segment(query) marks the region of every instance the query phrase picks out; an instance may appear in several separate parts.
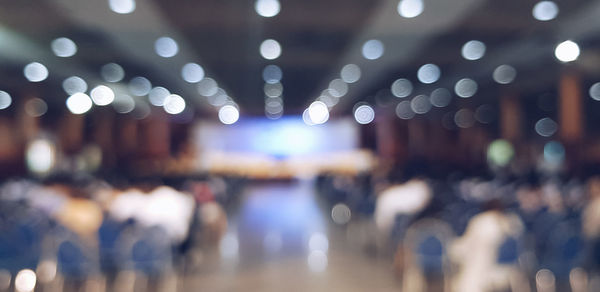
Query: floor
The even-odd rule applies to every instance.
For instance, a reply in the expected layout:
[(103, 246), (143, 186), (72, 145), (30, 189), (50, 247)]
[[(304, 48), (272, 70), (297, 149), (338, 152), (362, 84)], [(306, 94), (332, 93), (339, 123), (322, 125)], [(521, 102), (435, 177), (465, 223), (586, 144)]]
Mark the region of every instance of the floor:
[(229, 218), (230, 222), (227, 234), (220, 244), (218, 252), (203, 255), (204, 268), (199, 272), (186, 278), (183, 291), (399, 291), (400, 283), (393, 275), (391, 260), (375, 258), (348, 243), (346, 227), (335, 225), (330, 216), (331, 212), (318, 201), (311, 181), (296, 181), (283, 183), (258, 184), (249, 186), (243, 195), (239, 211)]

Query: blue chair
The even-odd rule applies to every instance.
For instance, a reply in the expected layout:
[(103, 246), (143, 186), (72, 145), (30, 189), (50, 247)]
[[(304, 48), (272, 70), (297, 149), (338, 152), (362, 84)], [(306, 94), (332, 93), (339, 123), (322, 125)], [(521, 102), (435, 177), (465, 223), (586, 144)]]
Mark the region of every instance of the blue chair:
[(134, 269), (140, 271), (149, 276), (158, 276), (171, 267), (172, 263), (171, 252), (172, 247), (169, 242), (164, 231), (158, 227), (153, 227), (140, 233), (134, 241), (130, 253), (130, 260)]
[(570, 271), (574, 268), (583, 265), (585, 258), (584, 241), (577, 229), (566, 223), (560, 225), (554, 232), (548, 241), (543, 264), (545, 266), (554, 272), (557, 278), (561, 278), (568, 279)]
[(519, 257), (520, 251), (519, 244), (517, 239), (513, 237), (507, 237), (504, 241), (499, 247), (498, 254), (497, 263), (502, 264), (508, 265), (517, 263)]
[(98, 231), (98, 236), (100, 260), (100, 267), (104, 273), (109, 273), (118, 272), (120, 258), (119, 251), (119, 240), (125, 224), (113, 220), (106, 217), (103, 222)]
[(93, 272), (93, 262), (88, 253), (87, 255), (85, 249), (78, 241), (69, 239), (64, 241), (59, 245), (57, 253), (57, 262), (59, 270), (64, 277), (72, 279), (84, 279)]
[(426, 274), (441, 274), (443, 271), (443, 265), (444, 249), (442, 243), (438, 237), (431, 235), (427, 235), (421, 240), (417, 244), (415, 253), (417, 257), (419, 264), (425, 273)]
[(41, 241), (43, 234), (42, 228), (34, 223), (30, 222), (19, 222), (16, 225), (4, 228), (0, 232), (3, 236), (0, 236), (0, 268), (6, 269), (14, 273), (22, 269), (35, 269), (39, 261), (41, 253)]

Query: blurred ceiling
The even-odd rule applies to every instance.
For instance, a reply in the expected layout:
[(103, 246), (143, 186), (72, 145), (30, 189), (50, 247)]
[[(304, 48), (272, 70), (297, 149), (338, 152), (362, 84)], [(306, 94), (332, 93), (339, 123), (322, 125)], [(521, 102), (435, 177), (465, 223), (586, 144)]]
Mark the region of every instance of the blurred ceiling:
[[(254, 1), (191, 0), (137, 1), (135, 11), (129, 14), (118, 14), (110, 10), (108, 0), (0, 0), (0, 86), (4, 90), (39, 96), (51, 103), (64, 104), (67, 95), (60, 85), (65, 78), (76, 75), (86, 80), (89, 88), (106, 82), (101, 79), (100, 68), (110, 62), (119, 63), (125, 70), (125, 83), (137, 75), (148, 78), (154, 86), (163, 86), (183, 97), (201, 113), (215, 113), (213, 107), (198, 93), (197, 85), (186, 82), (181, 77), (181, 67), (188, 62), (199, 63), (239, 107), (242, 113), (249, 115), (264, 115), (265, 107), (262, 72), (265, 65), (274, 64), (282, 69), (284, 114), (299, 114), (326, 89), (331, 81), (339, 77), (341, 68), (347, 64), (356, 64), (362, 69), (362, 78), (349, 86), (349, 91), (331, 111), (347, 115), (357, 101), (383, 104), (398, 102), (388, 90), (397, 78), (408, 78), (415, 87), (412, 95), (429, 94), (436, 88), (444, 87), (451, 91), (458, 80), (469, 77), (478, 83), (479, 91), (469, 102), (484, 103), (494, 99), (503, 91), (519, 92), (523, 95), (537, 94), (554, 88), (559, 74), (564, 67), (577, 67), (589, 78), (600, 78), (600, 0), (568, 0), (556, 1), (560, 9), (557, 18), (550, 21), (539, 21), (532, 17), (532, 9), (538, 1), (528, 0), (426, 0), (423, 13), (413, 18), (404, 18), (398, 14), (398, 1), (378, 0), (281, 0), (281, 13), (269, 18), (261, 17), (255, 12)], [(583, 50), (579, 60), (566, 66), (554, 58), (554, 47), (568, 38), (577, 41)], [(23, 76), (23, 66), (34, 61), (44, 64), (50, 72), (49, 78), (39, 83), (30, 83)], [(78, 51), (73, 57), (63, 58), (55, 56), (50, 48), (52, 40), (65, 36), (77, 44)], [(163, 36), (171, 37), (177, 42), (179, 50), (175, 56), (166, 59), (155, 54), (154, 41)], [(468, 40), (479, 40), (486, 45), (485, 56), (478, 60), (470, 61), (461, 57), (461, 48)], [(501, 64), (509, 64), (518, 71), (516, 81), (509, 85), (498, 85), (492, 78), (493, 71)], [(441, 69), (441, 79), (433, 84), (420, 84), (417, 78), (417, 69), (430, 62)], [(275, 39), (282, 45), (282, 55), (273, 61), (262, 58), (258, 48), (264, 39)], [(383, 57), (373, 60), (365, 59), (361, 53), (362, 45), (369, 39), (379, 39), (384, 45)], [(117, 90), (127, 92), (127, 83), (111, 85)]]

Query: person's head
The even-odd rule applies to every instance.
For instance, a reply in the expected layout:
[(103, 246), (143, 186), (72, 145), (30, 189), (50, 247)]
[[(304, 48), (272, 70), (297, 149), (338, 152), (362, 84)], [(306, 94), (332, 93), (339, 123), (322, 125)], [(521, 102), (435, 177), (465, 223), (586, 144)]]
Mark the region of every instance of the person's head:
[(501, 200), (496, 198), (488, 200), (487, 201), (483, 203), (482, 209), (485, 211), (502, 211), (504, 208), (504, 206)]

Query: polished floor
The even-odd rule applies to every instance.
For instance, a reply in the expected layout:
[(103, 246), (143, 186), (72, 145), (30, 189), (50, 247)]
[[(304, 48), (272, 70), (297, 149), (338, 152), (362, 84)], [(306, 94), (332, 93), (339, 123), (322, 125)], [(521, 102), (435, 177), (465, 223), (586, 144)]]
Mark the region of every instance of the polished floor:
[(347, 227), (335, 225), (330, 216), (331, 212), (318, 201), (311, 181), (297, 181), (288, 183), (255, 184), (248, 187), (243, 196), (238, 211), (231, 215), (228, 231), (218, 250), (213, 253), (202, 254), (202, 267), (198, 272), (188, 276), (184, 282), (184, 291), (399, 291), (400, 283), (393, 275), (391, 259), (371, 256), (362, 249), (349, 243), (347, 239)]

